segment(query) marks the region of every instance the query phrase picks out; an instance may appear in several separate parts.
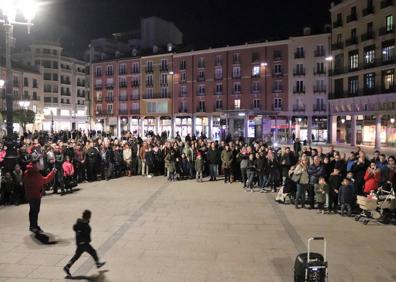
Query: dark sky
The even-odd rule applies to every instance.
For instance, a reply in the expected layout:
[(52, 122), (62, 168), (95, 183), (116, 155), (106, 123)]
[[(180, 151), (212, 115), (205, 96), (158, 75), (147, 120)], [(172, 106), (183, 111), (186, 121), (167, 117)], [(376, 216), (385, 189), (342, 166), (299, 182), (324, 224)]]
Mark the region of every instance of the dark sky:
[(110, 35), (114, 32), (125, 31), (139, 27), (139, 18), (151, 16), (158, 16), (175, 23), (183, 33), (185, 45), (191, 45), (194, 49), (240, 44), (246, 42), (280, 39), (299, 34), (304, 26), (311, 26), (314, 30), (322, 31), (325, 24), (330, 22), (328, 8), (329, 10), (331, 0), (238, 0), (234, 1), (218, 0), (165, 0), (161, 1), (141, 0), (39, 0), (42, 4), (30, 37), (20, 30), (16, 32), (19, 45), (26, 42), (33, 37), (56, 39), (60, 39), (62, 44), (69, 50), (80, 52), (86, 48), (90, 39)]

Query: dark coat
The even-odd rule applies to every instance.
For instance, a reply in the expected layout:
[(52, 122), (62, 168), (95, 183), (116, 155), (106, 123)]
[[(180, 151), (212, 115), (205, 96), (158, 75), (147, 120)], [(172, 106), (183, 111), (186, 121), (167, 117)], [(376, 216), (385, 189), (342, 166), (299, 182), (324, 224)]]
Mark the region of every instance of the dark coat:
[(338, 198), (338, 202), (341, 204), (347, 203), (348, 204), (352, 204), (355, 198), (354, 184), (350, 184), (346, 186), (345, 185), (341, 185), (339, 191)]
[(87, 244), (91, 242), (91, 228), (88, 222), (82, 219), (77, 219), (77, 221), (74, 225), (73, 228), (76, 233), (76, 244), (78, 245)]

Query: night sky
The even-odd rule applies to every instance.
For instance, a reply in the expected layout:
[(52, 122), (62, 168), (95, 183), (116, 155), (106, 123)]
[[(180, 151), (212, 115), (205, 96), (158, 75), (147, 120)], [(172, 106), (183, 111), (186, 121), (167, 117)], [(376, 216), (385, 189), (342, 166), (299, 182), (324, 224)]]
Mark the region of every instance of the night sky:
[(184, 34), (184, 45), (196, 49), (241, 44), (248, 42), (281, 39), (300, 34), (304, 26), (311, 26), (315, 32), (322, 32), (324, 24), (329, 23), (329, 9), (331, 0), (279, 0), (275, 1), (261, 0), (228, 1), (224, 0), (201, 0), (197, 1), (187, 0), (166, 1), (134, 0), (37, 0), (42, 3), (30, 36), (20, 30), (16, 31), (18, 46), (22, 46), (32, 38), (59, 40), (68, 51), (78, 54), (88, 47), (89, 39), (112, 35), (110, 33), (130, 30), (139, 27), (140, 17), (158, 16), (175, 23)]

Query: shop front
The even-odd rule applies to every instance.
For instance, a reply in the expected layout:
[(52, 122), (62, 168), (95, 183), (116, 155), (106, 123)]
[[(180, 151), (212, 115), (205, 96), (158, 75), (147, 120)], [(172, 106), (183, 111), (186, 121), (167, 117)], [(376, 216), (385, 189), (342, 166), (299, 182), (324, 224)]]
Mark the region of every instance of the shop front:
[(141, 134), (141, 132), (139, 123), (140, 121), (139, 117), (131, 117), (130, 124), (130, 129), (131, 133), (135, 135), (136, 136)]
[(180, 136), (184, 137), (188, 134), (192, 135), (192, 118), (188, 116), (184, 117), (175, 117), (175, 136), (177, 132), (181, 135)]
[(111, 135), (112, 136), (118, 136), (118, 127), (117, 129), (118, 122), (117, 117), (109, 117), (108, 121), (108, 125), (109, 125), (108, 131)]
[(143, 123), (142, 127), (144, 135), (145, 137), (150, 131), (156, 133), (157, 133), (157, 121), (155, 117), (145, 117)]
[(158, 134), (163, 134), (161, 133), (166, 132), (168, 137), (169, 136), (170, 136), (172, 132), (172, 121), (171, 117), (166, 116), (162, 116), (159, 120), (159, 123)]
[(208, 137), (209, 135), (209, 118), (207, 117), (195, 117), (195, 134), (196, 136), (200, 136), (203, 134)]
[(223, 137), (224, 139), (224, 132), (222, 132), (221, 125), (221, 118), (218, 116), (213, 116), (212, 119), (212, 125), (211, 134), (212, 134), (211, 138), (214, 140), (219, 140)]
[(129, 120), (127, 116), (121, 116), (120, 118), (119, 116), (120, 122), (120, 128), (121, 132), (125, 132), (129, 130)]

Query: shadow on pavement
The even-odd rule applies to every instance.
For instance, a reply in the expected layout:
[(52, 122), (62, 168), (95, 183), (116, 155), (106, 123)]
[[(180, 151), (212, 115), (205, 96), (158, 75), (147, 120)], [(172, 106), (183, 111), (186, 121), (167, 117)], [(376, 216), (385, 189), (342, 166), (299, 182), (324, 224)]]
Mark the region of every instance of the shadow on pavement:
[[(34, 248), (45, 245), (56, 245), (54, 244), (63, 245), (68, 245), (70, 244), (69, 240), (61, 239), (50, 233), (35, 233), (37, 234), (32, 234), (29, 236), (25, 237), (25, 244)], [(36, 244), (32, 244), (32, 242), (34, 243)]]
[(105, 275), (106, 272), (108, 272), (108, 270), (102, 270), (97, 274), (92, 275), (88, 276), (79, 275), (81, 276), (64, 277), (66, 278), (64, 279), (71, 280), (83, 280), (95, 282), (102, 282), (107, 281)]
[(286, 257), (280, 257), (272, 259), (272, 263), (282, 282), (287, 282), (292, 281), (293, 275), (293, 267), (294, 265), (291, 259)]

